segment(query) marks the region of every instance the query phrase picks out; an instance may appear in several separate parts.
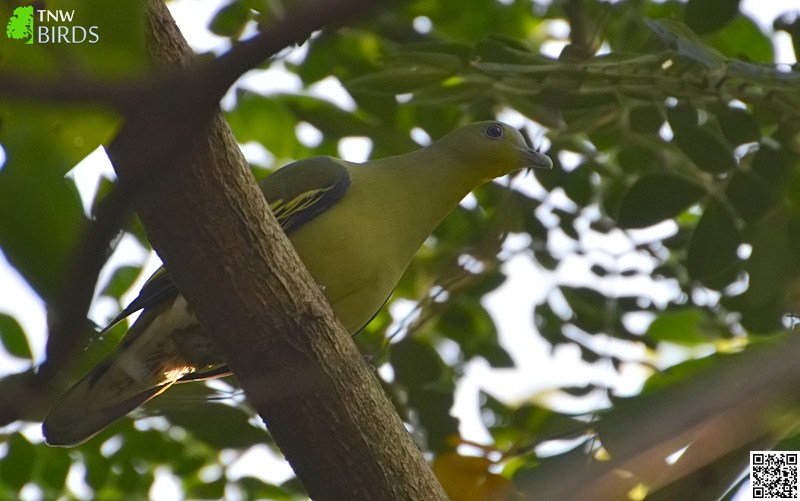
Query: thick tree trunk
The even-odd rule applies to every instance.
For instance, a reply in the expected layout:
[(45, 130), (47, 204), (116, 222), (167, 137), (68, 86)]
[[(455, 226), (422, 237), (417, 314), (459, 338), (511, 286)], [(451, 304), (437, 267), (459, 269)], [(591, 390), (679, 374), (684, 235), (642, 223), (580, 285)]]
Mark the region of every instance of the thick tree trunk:
[[(346, 331), (339, 325), (319, 288), (315, 285), (272, 216), (223, 118), (216, 112), (204, 136), (174, 145), (176, 135), (155, 138), (152, 132), (165, 124), (181, 124), (181, 117), (158, 115), (165, 110), (149, 109), (138, 119), (129, 119), (110, 149), (121, 183), (135, 177), (140, 155), (164, 155), (156, 182), (146, 182), (133, 202), (152, 242), (198, 317), (213, 333), (224, 356), (253, 406), (267, 423), (274, 438), (313, 498), (338, 500), (447, 499), (440, 486)], [(194, 58), (162, 2), (153, 0), (148, 18), (152, 33), (151, 52), (159, 66), (187, 66)]]

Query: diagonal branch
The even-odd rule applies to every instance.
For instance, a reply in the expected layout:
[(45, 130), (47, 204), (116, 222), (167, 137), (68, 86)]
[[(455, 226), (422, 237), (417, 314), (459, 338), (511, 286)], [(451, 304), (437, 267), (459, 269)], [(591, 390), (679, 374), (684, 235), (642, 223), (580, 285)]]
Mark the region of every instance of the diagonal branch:
[(217, 109), (219, 100), (240, 75), (287, 47), (310, 36), (313, 31), (332, 24), (340, 24), (353, 17), (366, 7), (378, 4), (381, 0), (342, 0), (338, 2), (316, 0), (303, 3), (250, 40), (237, 45), (222, 56), (201, 65), (196, 64), (194, 56), (161, 2), (152, 2), (148, 19), (151, 29), (150, 49), (163, 68), (134, 81), (111, 81), (86, 78), (46, 80), (0, 71), (0, 95), (38, 102), (106, 103), (126, 115), (126, 123), (115, 141), (114, 149), (124, 151), (120, 156), (136, 164), (130, 175), (117, 184), (98, 208), (95, 220), (88, 223), (67, 269), (61, 295), (54, 306), (46, 349), (47, 359), (37, 370), (18, 375), (0, 386), (0, 425), (9, 424), (22, 418), (42, 403), (49, 382), (75, 353), (86, 328), (86, 318), (98, 274), (105, 261), (108, 246), (130, 213), (130, 200), (167, 167), (163, 159), (178, 157), (198, 141)]
[[(125, 124), (109, 149), (122, 189), (108, 205), (101, 223), (94, 223), (69, 273), (71, 279), (59, 304), (48, 350), (48, 364), (39, 372), (45, 382), (74, 348), (77, 328), (84, 319), (98, 267), (97, 249), (104, 248), (128, 198), (132, 203), (174, 279), (198, 317), (214, 335), (224, 357), (298, 475), (314, 499), (446, 499), (444, 492), (346, 331), (338, 323), (320, 290), (313, 282), (269, 210), (226, 123), (217, 112), (217, 101), (238, 75), (284, 45), (307, 35), (310, 30), (353, 14), (368, 3), (364, 0), (318, 1), (308, 3), (266, 32), (207, 66), (197, 66), (143, 86), (137, 105), (124, 104)], [(151, 0), (151, 26), (159, 63), (191, 63), (185, 43), (160, 0)]]
[[(271, 434), (314, 499), (446, 499), (445, 494), (351, 339), (334, 316), (319, 287), (314, 283), (270, 212), (224, 120), (217, 114), (200, 135), (188, 134), (177, 141), (183, 148), (164, 156), (148, 144), (147, 160), (171, 163), (159, 173), (159, 183), (151, 183), (132, 200), (152, 242), (194, 311), (214, 336), (221, 353), (242, 386), (249, 400), (269, 426)], [(112, 147), (111, 155), (121, 182), (142, 175), (141, 138), (159, 139), (151, 133), (157, 127), (168, 131), (183, 123), (190, 110), (173, 105), (167, 117), (156, 109), (128, 121)], [(207, 92), (219, 92), (225, 83), (205, 82)], [(230, 62), (245, 68), (247, 60)]]

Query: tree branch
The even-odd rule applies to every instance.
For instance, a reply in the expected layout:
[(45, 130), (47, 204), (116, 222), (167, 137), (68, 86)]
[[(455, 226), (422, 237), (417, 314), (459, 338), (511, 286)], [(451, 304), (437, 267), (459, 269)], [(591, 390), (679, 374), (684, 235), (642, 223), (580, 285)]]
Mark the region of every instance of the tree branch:
[[(183, 38), (180, 43), (168, 39), (169, 28), (157, 19), (150, 19), (151, 35), (147, 49), (161, 65), (160, 70), (133, 80), (128, 77), (117, 80), (99, 79), (87, 77), (43, 79), (0, 71), (0, 95), (41, 102), (104, 103), (127, 114), (134, 114), (150, 101), (167, 93), (170, 98), (177, 97), (170, 90), (196, 93), (195, 97), (186, 101), (202, 101), (216, 104), (240, 76), (287, 47), (304, 41), (315, 31), (327, 26), (338, 25), (382, 4), (388, 5), (391, 0), (341, 0), (334, 2), (323, 0), (310, 0), (289, 11), (285, 17), (267, 26), (257, 35), (236, 45), (221, 56), (199, 64)], [(172, 50), (179, 46), (163, 47), (153, 40), (181, 45), (181, 51)]]
[[(800, 355), (800, 337), (790, 333), (778, 345), (753, 347), (697, 374), (683, 382), (653, 393), (644, 399), (639, 397), (635, 407), (618, 406), (600, 421), (599, 437), (610, 456), (609, 460), (588, 463), (584, 454), (565, 456), (565, 460), (541, 466), (521, 481), (521, 488), (540, 499), (621, 499), (638, 483), (645, 485), (653, 491), (709, 464), (733, 450), (746, 444), (761, 441), (776, 442), (787, 429), (783, 418), (793, 407), (800, 384), (800, 374), (797, 370), (797, 360)], [(672, 465), (665, 464), (665, 458), (688, 446), (686, 452)]]
[(225, 54), (199, 66), (190, 47), (176, 29), (173, 21), (160, 5), (152, 6), (148, 20), (149, 29), (148, 48), (159, 68), (137, 80), (113, 81), (84, 78), (50, 80), (0, 72), (0, 95), (38, 102), (104, 103), (120, 111), (127, 119), (127, 123), (115, 141), (115, 149), (121, 150), (127, 142), (130, 153), (123, 153), (138, 165), (125, 180), (117, 184), (98, 208), (95, 220), (88, 223), (66, 271), (63, 290), (53, 309), (55, 315), (51, 318), (45, 361), (37, 370), (18, 375), (0, 386), (0, 425), (9, 424), (22, 418), (41, 404), (41, 400), (47, 398), (49, 382), (76, 352), (83, 333), (88, 329), (86, 319), (97, 277), (105, 261), (109, 244), (129, 214), (131, 198), (168, 166), (164, 160), (191, 146), (203, 133), (228, 87), (242, 74), (287, 47), (310, 36), (312, 32), (327, 25), (341, 23), (382, 0), (342, 0), (336, 3), (319, 0), (304, 3), (248, 41), (238, 44)]
[[(223, 70), (199, 70), (197, 82), (188, 80), (189, 71), (145, 93), (141, 109), (129, 108), (123, 128), (108, 150), (122, 185), (132, 194), (132, 203), (174, 279), (201, 320), (215, 336), (224, 357), (312, 497), (316, 499), (447, 499), (438, 482), (348, 335), (338, 324), (322, 293), (309, 276), (269, 210), (226, 123), (216, 111), (217, 101), (232, 80), (233, 73), (250, 67), (262, 53), (283, 47), (266, 33), (219, 60)], [(270, 30), (293, 40), (337, 16), (354, 14), (366, 1), (315, 2)], [(190, 61), (192, 57), (162, 2), (155, 0), (150, 4), (155, 47), (160, 47), (159, 62), (168, 65)], [(84, 317), (86, 301), (81, 297), (81, 307), (63, 311), (53, 336), (66, 340), (74, 318)], [(101, 262), (85, 248), (74, 266), (89, 258), (85, 271)], [(72, 276), (83, 288), (86, 279)], [(65, 299), (62, 306), (76, 306)]]

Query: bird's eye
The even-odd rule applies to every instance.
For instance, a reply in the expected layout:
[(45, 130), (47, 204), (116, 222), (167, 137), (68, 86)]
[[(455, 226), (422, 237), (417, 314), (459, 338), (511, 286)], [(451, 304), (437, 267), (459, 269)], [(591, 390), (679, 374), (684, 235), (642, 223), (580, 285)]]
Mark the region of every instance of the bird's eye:
[(488, 126), (485, 130), (485, 135), (491, 139), (500, 139), (503, 135), (503, 130), (501, 126), (497, 124), (493, 124)]

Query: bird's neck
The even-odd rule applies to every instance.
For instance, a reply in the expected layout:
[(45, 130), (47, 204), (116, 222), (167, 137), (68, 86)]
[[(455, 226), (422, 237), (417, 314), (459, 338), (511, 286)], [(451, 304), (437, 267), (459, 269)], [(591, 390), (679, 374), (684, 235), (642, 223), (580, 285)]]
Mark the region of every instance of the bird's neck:
[(370, 166), (375, 181), (374, 186), (390, 186), (394, 188), (382, 193), (378, 187), (375, 195), (386, 198), (379, 204), (387, 213), (387, 219), (397, 226), (396, 230), (406, 239), (420, 245), (444, 218), (469, 192), (482, 182), (480, 173), (471, 172), (463, 160), (439, 151), (435, 148), (426, 148), (408, 154), (377, 161), (375, 165)]

